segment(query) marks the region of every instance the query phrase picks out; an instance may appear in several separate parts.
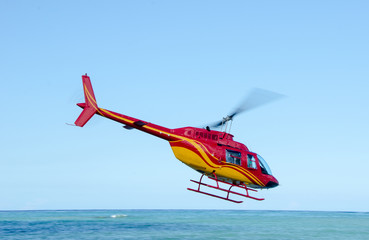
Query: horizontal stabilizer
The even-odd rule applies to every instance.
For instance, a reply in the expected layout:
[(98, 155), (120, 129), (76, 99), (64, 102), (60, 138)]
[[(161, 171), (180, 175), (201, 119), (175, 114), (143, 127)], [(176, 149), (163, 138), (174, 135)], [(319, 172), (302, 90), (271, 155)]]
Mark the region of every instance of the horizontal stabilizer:
[(97, 112), (96, 109), (95, 109), (91, 107), (85, 107), (82, 112), (75, 122), (75, 125), (78, 126), (82, 127), (91, 119), (93, 115)]

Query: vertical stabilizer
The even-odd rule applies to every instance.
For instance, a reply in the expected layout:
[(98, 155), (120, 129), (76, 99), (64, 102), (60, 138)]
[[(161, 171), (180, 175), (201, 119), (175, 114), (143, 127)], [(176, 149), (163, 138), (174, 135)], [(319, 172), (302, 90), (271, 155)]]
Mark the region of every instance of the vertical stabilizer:
[(85, 99), (85, 103), (78, 103), (77, 105), (84, 109), (75, 122), (75, 125), (78, 126), (82, 127), (91, 119), (93, 115), (97, 112), (98, 108), (96, 100), (90, 79), (90, 78), (87, 74), (82, 76), (83, 87)]

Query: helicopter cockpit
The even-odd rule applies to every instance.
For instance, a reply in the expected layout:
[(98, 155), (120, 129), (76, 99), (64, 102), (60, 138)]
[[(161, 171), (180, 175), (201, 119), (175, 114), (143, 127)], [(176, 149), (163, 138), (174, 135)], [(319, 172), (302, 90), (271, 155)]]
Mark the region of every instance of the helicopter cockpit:
[[(262, 173), (268, 175), (272, 175), (272, 174), (271, 170), (267, 163), (260, 155), (256, 154), (256, 156), (259, 161), (260, 168)], [(257, 169), (257, 164), (254, 155), (250, 154), (247, 154), (247, 167), (253, 169)]]
[(261, 171), (263, 174), (272, 175), (271, 169), (270, 168), (267, 163), (261, 156), (257, 154), (257, 158), (258, 158), (261, 170)]

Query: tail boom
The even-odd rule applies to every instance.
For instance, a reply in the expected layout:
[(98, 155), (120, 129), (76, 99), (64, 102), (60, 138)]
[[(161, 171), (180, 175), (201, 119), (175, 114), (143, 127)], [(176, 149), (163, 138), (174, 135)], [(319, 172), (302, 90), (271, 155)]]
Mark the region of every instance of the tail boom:
[(172, 130), (164, 127), (147, 122), (128, 116), (121, 114), (105, 109), (98, 107), (92, 86), (90, 78), (87, 74), (82, 76), (83, 87), (85, 99), (85, 103), (78, 103), (77, 106), (81, 107), (83, 110), (75, 122), (75, 125), (82, 127), (96, 114), (120, 123), (124, 124), (128, 128), (134, 128), (139, 130), (169, 141), (174, 141), (179, 140), (172, 132)]

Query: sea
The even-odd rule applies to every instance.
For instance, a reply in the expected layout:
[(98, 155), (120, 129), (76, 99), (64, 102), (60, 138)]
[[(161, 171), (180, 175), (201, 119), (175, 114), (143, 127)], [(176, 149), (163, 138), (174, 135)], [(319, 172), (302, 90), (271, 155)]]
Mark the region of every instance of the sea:
[(25, 239), (29, 240), (38, 239), (143, 239), (245, 239), (257, 240), (262, 239), (332, 239), (336, 240), (343, 239), (369, 239), (369, 212), (329, 212), (307, 211), (261, 211), (239, 210), (51, 210), (42, 211), (0, 211), (0, 239)]

